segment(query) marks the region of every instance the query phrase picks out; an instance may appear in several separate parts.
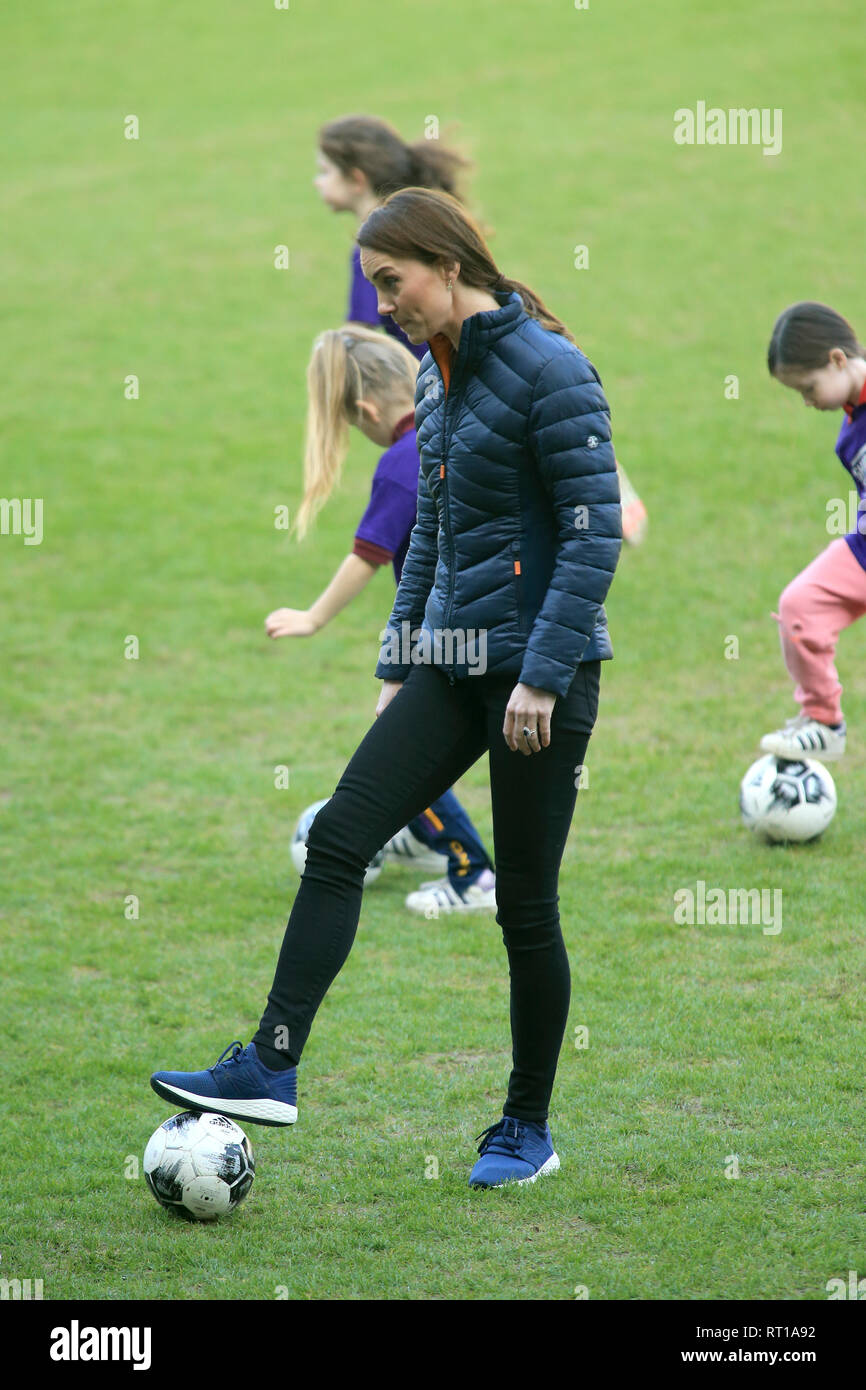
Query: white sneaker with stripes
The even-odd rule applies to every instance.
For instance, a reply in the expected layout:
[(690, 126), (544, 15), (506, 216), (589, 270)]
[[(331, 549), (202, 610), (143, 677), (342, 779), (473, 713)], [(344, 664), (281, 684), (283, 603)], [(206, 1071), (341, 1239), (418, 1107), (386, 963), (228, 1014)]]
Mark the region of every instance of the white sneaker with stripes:
[(821, 761), (833, 761), (842, 757), (846, 749), (846, 725), (843, 720), (838, 726), (830, 726), (821, 723), (806, 714), (802, 713), (794, 718), (788, 720), (783, 728), (764, 736), (760, 743), (761, 750), (776, 757), (793, 761), (814, 757)]
[(448, 865), (448, 853), (441, 853), (431, 848), (415, 836), (407, 825), (384, 846), (386, 860), (405, 864), (414, 869), (431, 870), (436, 871)]
[(447, 875), (441, 879), (423, 883), (419, 889), (406, 897), (406, 906), (411, 910), (432, 918), (438, 917), (441, 913), (480, 910), (496, 910), (495, 875), (491, 870), (485, 869), (475, 882), (466, 888), (459, 891), (452, 885)]

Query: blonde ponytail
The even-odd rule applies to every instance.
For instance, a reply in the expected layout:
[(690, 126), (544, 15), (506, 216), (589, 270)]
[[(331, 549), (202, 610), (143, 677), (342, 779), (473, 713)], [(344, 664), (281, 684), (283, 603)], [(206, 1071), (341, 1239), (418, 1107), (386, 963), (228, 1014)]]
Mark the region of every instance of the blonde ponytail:
[(413, 397), (419, 361), (398, 340), (385, 334), (353, 324), (345, 324), (341, 329), (323, 331), (315, 340), (307, 372), (308, 403), (304, 459), (304, 494), (292, 526), (299, 540), (304, 538), (318, 513), (340, 480), (342, 465), (348, 450), (350, 424), (357, 423), (357, 402), (363, 398), (385, 407), (402, 397)]

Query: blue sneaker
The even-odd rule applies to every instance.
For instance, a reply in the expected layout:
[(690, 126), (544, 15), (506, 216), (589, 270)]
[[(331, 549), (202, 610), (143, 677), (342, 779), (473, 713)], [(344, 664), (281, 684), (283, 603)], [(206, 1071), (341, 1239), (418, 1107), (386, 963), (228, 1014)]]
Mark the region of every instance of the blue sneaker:
[(255, 1045), (252, 1041), (245, 1049), (237, 1040), (226, 1049), (213, 1067), (199, 1072), (157, 1072), (151, 1076), (151, 1086), (164, 1100), (180, 1104), (187, 1110), (221, 1114), (234, 1120), (273, 1126), (293, 1125), (297, 1117), (297, 1067), (275, 1072), (259, 1061)]
[(509, 1183), (533, 1183), (540, 1176), (554, 1172), (560, 1168), (560, 1161), (554, 1150), (548, 1124), (526, 1121), (506, 1116), (476, 1137), (483, 1140), (478, 1150), (481, 1156), (475, 1163), (469, 1178), (470, 1187), (499, 1187)]

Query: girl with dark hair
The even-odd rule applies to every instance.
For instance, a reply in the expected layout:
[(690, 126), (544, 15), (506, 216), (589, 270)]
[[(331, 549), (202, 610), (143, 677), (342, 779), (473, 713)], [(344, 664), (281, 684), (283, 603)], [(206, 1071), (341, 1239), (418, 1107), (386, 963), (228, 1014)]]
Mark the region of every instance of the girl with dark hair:
[[(454, 151), (442, 147), (437, 140), (421, 140), (408, 145), (388, 123), (374, 117), (354, 115), (329, 122), (320, 129), (315, 186), (323, 200), (334, 212), (352, 212), (360, 225), (369, 213), (390, 194), (406, 186), (419, 186), (442, 190), (457, 196), (457, 178), (460, 171), (469, 167), (469, 163)], [(355, 241), (352, 248), (350, 293), (347, 321), (382, 327), (400, 341), (420, 360), (426, 351), (426, 344), (412, 344), (388, 315), (379, 315), (375, 290), (364, 277), (360, 266), (359, 247)]]
[[(548, 1124), (548, 1111), (569, 1008), (570, 970), (558, 912), (558, 876), (598, 702), (600, 663), (612, 656), (603, 604), (622, 545), (620, 502), (607, 403), (596, 371), (566, 329), (529, 287), (500, 273), (478, 228), (456, 199), (439, 191), (408, 188), (373, 209), (359, 232), (363, 271), (378, 290), (380, 312), (393, 315), (413, 342), (429, 342), (414, 392), (420, 466), (417, 517), (375, 674), (384, 681), (374, 722), (309, 831), (305, 871), (289, 918), (267, 1006), (251, 1043), (232, 1042), (215, 1065), (200, 1072), (156, 1072), (150, 1082), (171, 1103), (258, 1123), (291, 1124), (297, 1116), (297, 1067), (317, 1009), (351, 948), (358, 923), (365, 867), (384, 841), (487, 752), (494, 827), (497, 914), (509, 963), (512, 1066), (502, 1116), (484, 1131), (469, 1185), (485, 1188), (532, 1181), (560, 1167)], [(484, 670), (472, 658), (483, 649)]]
[[(799, 714), (761, 740), (761, 750), (780, 758), (796, 760), (813, 755), (825, 762), (841, 758), (845, 752), (847, 732), (840, 701), (842, 688), (834, 662), (839, 633), (866, 612), (866, 522), (858, 505), (858, 528), (832, 541), (782, 592), (777, 615), (784, 661), (795, 684), (794, 697), (800, 707)], [(866, 354), (849, 322), (826, 305), (808, 301), (789, 306), (776, 320), (768, 350), (768, 370), (783, 385), (800, 393), (806, 406), (824, 411), (843, 410), (844, 416), (834, 449), (853, 479), (861, 502), (866, 498)]]
[[(414, 396), (418, 360), (394, 338), (358, 324), (318, 335), (307, 370), (308, 401), (304, 471), (305, 492), (292, 528), (302, 540), (339, 479), (352, 425), (384, 450), (373, 477), (369, 502), (356, 530), (353, 545), (326, 589), (307, 610), (279, 607), (264, 622), (269, 638), (308, 637), (317, 633), (360, 594), (380, 568), (391, 563), (398, 585), (416, 516), (419, 463), (414, 424)], [(406, 907), (431, 919), (441, 913), (496, 909), (494, 868), (474, 825), (451, 788), (399, 831), (385, 846), (386, 857), (413, 868), (448, 872), (424, 883), (406, 897)]]

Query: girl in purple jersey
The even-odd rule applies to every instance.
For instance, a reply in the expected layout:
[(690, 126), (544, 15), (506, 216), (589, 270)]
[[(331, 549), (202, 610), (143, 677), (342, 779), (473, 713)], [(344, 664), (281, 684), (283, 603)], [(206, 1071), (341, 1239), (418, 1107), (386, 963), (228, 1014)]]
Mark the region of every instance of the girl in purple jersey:
[[(302, 540), (339, 479), (351, 425), (384, 449), (373, 477), (370, 500), (356, 531), (352, 552), (346, 556), (329, 585), (309, 609), (279, 608), (269, 615), (264, 626), (270, 638), (314, 636), (358, 595), (381, 566), (391, 563), (398, 584), (416, 518), (419, 466), (415, 429), (414, 397), (417, 361), (400, 343), (372, 329), (350, 325), (318, 335), (307, 372), (308, 404), (304, 496), (292, 528)], [(494, 867), (474, 826), (452, 790), (447, 790), (386, 845), (387, 856), (419, 869), (448, 870), (442, 877), (424, 883), (405, 900), (408, 908), (431, 918), (445, 911), (496, 909)]]
[[(455, 182), (460, 168), (468, 168), (468, 162), (455, 152), (440, 146), (438, 140), (422, 140), (407, 145), (393, 128), (380, 119), (361, 115), (344, 117), (327, 124), (320, 129), (315, 186), (324, 202), (335, 212), (352, 212), (358, 225), (391, 193), (409, 185), (440, 189), (459, 197)], [(348, 321), (383, 328), (420, 360), (426, 352), (426, 344), (412, 344), (390, 316), (378, 314), (376, 290), (361, 273), (359, 245), (352, 243), (349, 302), (346, 317)]]
[[(782, 592), (777, 615), (784, 661), (796, 687), (793, 693), (801, 712), (780, 729), (761, 738), (761, 750), (780, 758), (796, 760), (813, 755), (824, 761), (839, 759), (846, 749), (846, 727), (840, 703), (842, 689), (834, 661), (839, 632), (866, 613), (866, 520), (858, 506), (858, 528), (832, 541)], [(835, 447), (837, 455), (854, 480), (860, 500), (866, 499), (866, 353), (850, 324), (827, 305), (803, 301), (785, 310), (776, 321), (768, 351), (769, 372), (783, 385), (800, 393), (806, 405), (822, 411), (843, 410), (844, 416)]]

